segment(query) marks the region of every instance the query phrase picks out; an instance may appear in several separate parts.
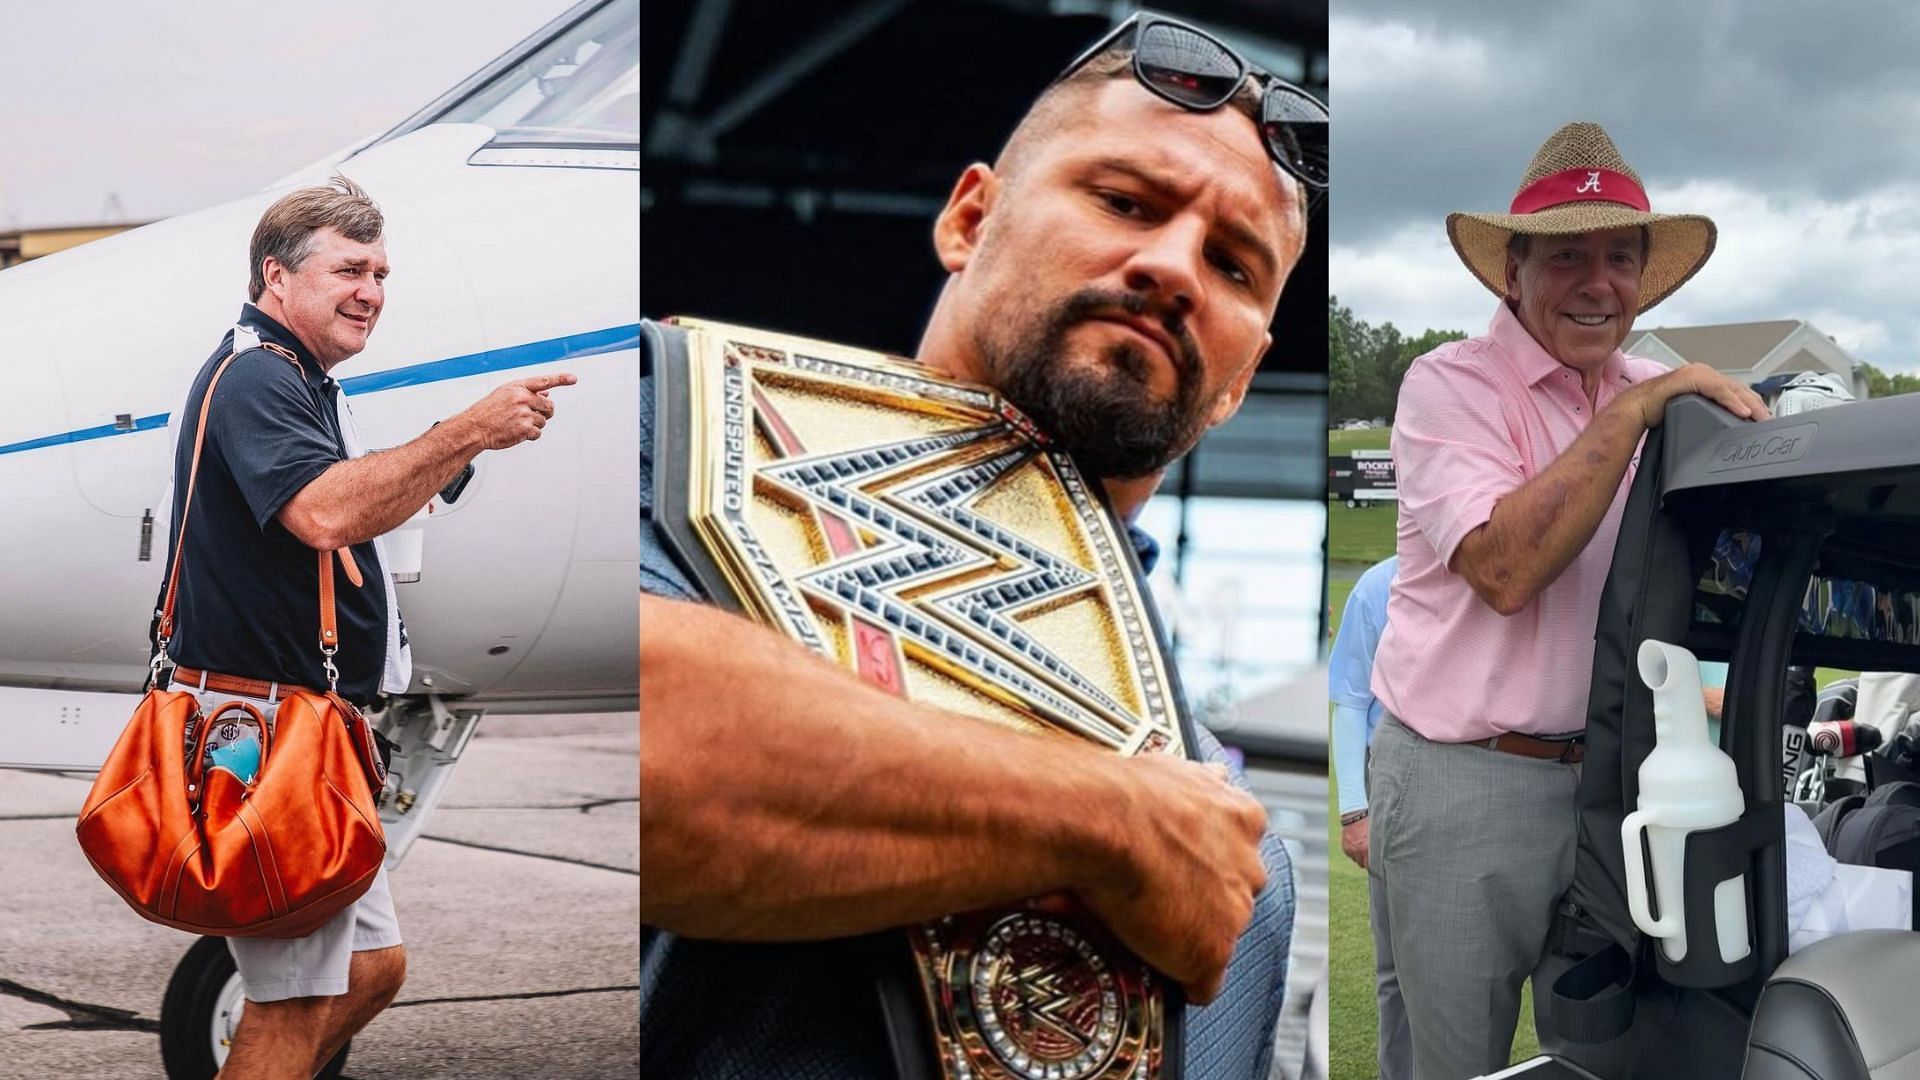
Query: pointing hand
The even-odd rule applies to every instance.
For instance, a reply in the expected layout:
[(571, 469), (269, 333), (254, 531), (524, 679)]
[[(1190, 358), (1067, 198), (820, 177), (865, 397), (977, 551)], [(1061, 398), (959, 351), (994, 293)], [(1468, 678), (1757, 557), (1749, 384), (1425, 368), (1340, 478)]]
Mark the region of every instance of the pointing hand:
[(576, 377), (567, 373), (554, 373), (517, 380), (503, 384), (466, 410), (464, 415), (479, 431), (485, 449), (494, 450), (506, 449), (525, 441), (537, 440), (546, 424), (555, 414), (555, 406), (548, 392), (553, 388), (576, 384)]

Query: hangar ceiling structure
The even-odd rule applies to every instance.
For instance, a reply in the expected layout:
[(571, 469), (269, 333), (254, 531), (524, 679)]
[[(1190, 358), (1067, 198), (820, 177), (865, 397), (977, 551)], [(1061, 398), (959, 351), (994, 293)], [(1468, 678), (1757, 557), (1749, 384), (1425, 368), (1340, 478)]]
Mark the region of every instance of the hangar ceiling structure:
[[(1035, 95), (1079, 51), (1132, 11), (1135, 4), (1070, 0), (646, 0), (642, 31), (642, 306), (648, 316), (698, 315), (910, 354), (943, 276), (931, 248), (931, 222), (966, 164), (992, 156)], [(1313, 499), (1324, 497), (1327, 268), (1324, 243), (1315, 242), (1291, 277), (1274, 323), (1274, 340), (1240, 416), (1209, 436), (1193, 457), (1192, 476), (1172, 470), (1165, 491), (1187, 495)], [(1187, 0), (1154, 6), (1220, 33), (1262, 66), (1327, 98), (1326, 0)], [(1316, 233), (1327, 226), (1323, 207), (1309, 224)]]

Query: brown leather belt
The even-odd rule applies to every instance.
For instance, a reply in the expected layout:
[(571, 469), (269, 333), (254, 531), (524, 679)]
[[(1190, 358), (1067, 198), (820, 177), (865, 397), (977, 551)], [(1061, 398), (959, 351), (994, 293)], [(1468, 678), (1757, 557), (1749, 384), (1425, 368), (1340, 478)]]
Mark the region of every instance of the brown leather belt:
[(172, 688), (185, 690), (189, 687), (252, 697), (278, 700), (294, 690), (317, 694), (322, 692), (292, 684), (270, 682), (217, 673), (206, 672), (177, 666), (172, 673)]
[(1477, 741), (1471, 744), (1495, 751), (1536, 759), (1552, 760), (1575, 765), (1583, 761), (1585, 749), (1584, 735), (1566, 739), (1544, 739), (1519, 733), (1509, 732), (1484, 741)]

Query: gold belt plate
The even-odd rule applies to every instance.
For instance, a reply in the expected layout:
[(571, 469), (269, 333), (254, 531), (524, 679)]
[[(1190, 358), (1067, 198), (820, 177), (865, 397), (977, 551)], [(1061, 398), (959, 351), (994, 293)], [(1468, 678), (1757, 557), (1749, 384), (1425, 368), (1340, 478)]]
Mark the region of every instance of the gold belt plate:
[[(1098, 488), (997, 394), (880, 353), (712, 323), (681, 320), (687, 335), (687, 513), (690, 527), (741, 610), (882, 688), (923, 704), (1008, 726), (1071, 735), (1121, 754), (1187, 753), (1179, 702), (1129, 542)], [(1168, 1014), (1164, 982), (1087, 917), (1021, 909), (950, 916), (910, 932), (943, 1070), (950, 1079), (1045, 1080), (1159, 1076)]]

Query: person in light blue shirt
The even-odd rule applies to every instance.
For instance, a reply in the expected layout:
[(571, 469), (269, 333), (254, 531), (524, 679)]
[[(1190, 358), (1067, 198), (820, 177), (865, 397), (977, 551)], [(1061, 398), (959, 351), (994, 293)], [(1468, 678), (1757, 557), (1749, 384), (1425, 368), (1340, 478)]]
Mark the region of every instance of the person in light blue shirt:
[[(1385, 710), (1370, 689), (1374, 655), (1386, 623), (1389, 592), (1397, 567), (1397, 557), (1390, 557), (1365, 571), (1349, 594), (1329, 658), (1328, 685), (1333, 714), (1332, 737), (1341, 824), (1341, 850), (1358, 865), (1367, 869), (1368, 835), (1368, 802), (1365, 785), (1367, 748)], [(1381, 1080), (1412, 1077), (1410, 1033), (1393, 960), (1384, 891), (1370, 884), (1370, 921), (1376, 956), (1376, 994), (1379, 1016), (1378, 1065)]]
[(1359, 847), (1349, 844), (1345, 822), (1349, 815), (1364, 812), (1368, 805), (1364, 784), (1366, 750), (1384, 710), (1369, 688), (1374, 655), (1385, 626), (1389, 590), (1397, 565), (1397, 557), (1390, 557), (1364, 571), (1347, 598), (1340, 627), (1331, 650), (1328, 675), (1329, 695), (1333, 708), (1333, 749), (1338, 781), (1338, 803), (1343, 822), (1342, 848), (1359, 866), (1366, 867), (1365, 816), (1359, 817)]

